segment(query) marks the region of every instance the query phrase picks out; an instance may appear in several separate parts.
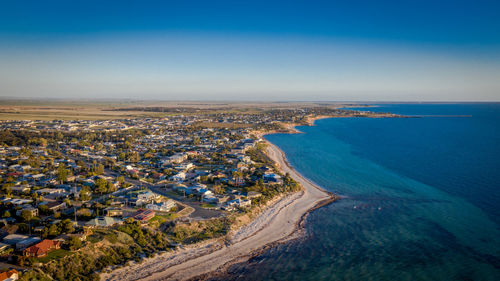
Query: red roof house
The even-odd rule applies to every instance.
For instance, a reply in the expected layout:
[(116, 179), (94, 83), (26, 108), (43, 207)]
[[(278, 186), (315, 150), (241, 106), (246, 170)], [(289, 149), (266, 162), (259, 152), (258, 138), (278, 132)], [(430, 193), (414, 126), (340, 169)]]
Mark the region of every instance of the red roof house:
[(18, 278), (18, 271), (14, 269), (10, 269), (12, 270), (5, 271), (0, 273), (0, 281), (7, 280), (17, 280)]
[(141, 209), (132, 217), (135, 219), (142, 222), (145, 222), (149, 220), (155, 216), (155, 212), (151, 210), (147, 209), (146, 210), (142, 209)]
[(28, 248), (23, 251), (23, 255), (26, 256), (38, 257), (42, 257), (46, 255), (51, 251), (55, 249), (59, 249), (61, 246), (62, 241), (55, 241), (47, 239), (44, 239), (43, 241)]

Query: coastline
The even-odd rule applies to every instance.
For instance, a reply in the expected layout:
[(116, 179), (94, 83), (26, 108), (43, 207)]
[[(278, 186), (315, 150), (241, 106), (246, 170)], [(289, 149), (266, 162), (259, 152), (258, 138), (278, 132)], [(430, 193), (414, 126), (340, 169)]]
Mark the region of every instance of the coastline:
[[(266, 153), (275, 163), (282, 173), (287, 173), (304, 187), (301, 191), (282, 196), (266, 207), (252, 222), (242, 227), (234, 233), (229, 234), (229, 239), (214, 239), (187, 246), (182, 249), (165, 253), (125, 267), (101, 274), (101, 280), (184, 280), (209, 278), (214, 271), (219, 274), (233, 264), (246, 261), (267, 249), (281, 243), (300, 237), (305, 219), (311, 211), (335, 201), (338, 197), (326, 191), (303, 176), (289, 164), (283, 151), (263, 137), (274, 132), (257, 133), (267, 144)], [(308, 124), (312, 126), (315, 120), (332, 116), (320, 116), (308, 119)], [(294, 128), (287, 133), (298, 133), (293, 124), (288, 124), (287, 129)]]

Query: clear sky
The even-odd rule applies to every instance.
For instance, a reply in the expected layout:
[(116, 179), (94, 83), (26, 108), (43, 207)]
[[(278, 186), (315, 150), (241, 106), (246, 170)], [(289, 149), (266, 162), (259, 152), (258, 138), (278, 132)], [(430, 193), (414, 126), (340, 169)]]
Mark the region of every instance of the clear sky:
[(358, 0), (304, 1), (237, 1), (188, 1), (125, 1), (75, 1), (38, 1), (6, 0), (0, 2), (0, 97), (79, 98), (121, 98), (175, 100), (258, 100), (411, 101), (500, 101), (500, 1), (474, 0), (434, 1), (424, 0), (362, 1)]

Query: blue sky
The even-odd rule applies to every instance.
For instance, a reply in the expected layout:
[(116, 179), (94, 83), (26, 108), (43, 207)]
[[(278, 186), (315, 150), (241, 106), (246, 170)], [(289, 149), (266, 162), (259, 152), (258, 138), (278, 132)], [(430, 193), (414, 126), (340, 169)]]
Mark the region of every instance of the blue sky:
[(449, 101), (500, 100), (500, 2), (494, 1), (243, 1), (1, 1), (0, 9), (0, 97), (110, 98), (215, 100), (338, 100)]

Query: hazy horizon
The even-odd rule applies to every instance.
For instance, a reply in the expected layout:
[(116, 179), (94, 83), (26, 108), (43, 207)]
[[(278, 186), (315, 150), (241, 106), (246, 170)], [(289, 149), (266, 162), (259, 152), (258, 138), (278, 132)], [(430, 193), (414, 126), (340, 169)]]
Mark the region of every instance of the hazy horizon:
[(163, 100), (292, 101), (428, 101), (500, 101), (500, 21), (495, 12), (500, 9), (500, 4), (493, 1), (422, 1), (416, 4), (409, 1), (387, 1), (377, 5), (368, 1), (338, 1), (334, 3), (319, 1), (265, 1), (239, 2), (225, 1), (180, 3), (173, 1), (125, 1), (118, 5), (96, 1), (77, 2), (54, 1), (50, 3), (3, 3), (0, 17), (0, 98), (49, 98)]

